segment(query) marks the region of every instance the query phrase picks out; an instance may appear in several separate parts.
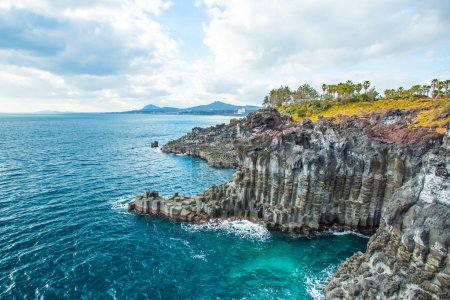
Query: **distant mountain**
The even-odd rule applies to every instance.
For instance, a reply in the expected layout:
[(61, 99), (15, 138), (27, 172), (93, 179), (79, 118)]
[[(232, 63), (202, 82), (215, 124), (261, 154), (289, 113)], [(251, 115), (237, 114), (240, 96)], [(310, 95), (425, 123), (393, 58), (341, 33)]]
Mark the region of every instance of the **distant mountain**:
[(186, 108), (185, 110), (194, 111), (203, 111), (222, 110), (235, 110), (241, 108), (240, 106), (237, 106), (219, 101), (216, 101), (209, 104), (196, 106), (190, 108)]
[(157, 106), (152, 104), (147, 105), (139, 110), (128, 111), (124, 113), (137, 113), (160, 114), (186, 114), (209, 115), (244, 115), (257, 110), (261, 108), (257, 106), (239, 106), (226, 103), (220, 101), (216, 101), (209, 104), (196, 106), (188, 108), (162, 107)]
[(150, 105), (147, 105), (140, 110), (144, 111), (148, 111), (160, 109), (161, 108), (157, 106), (152, 104), (148, 104)]
[(147, 105), (140, 110), (136, 111), (137, 112), (141, 112), (158, 113), (163, 113), (176, 112), (180, 109), (173, 107), (160, 107), (152, 104), (148, 104), (150, 105)]

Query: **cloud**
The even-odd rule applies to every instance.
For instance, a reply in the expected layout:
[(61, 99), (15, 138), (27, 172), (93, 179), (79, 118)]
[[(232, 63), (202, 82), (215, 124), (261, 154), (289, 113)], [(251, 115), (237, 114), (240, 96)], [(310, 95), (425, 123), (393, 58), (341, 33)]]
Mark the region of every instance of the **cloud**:
[[(193, 0), (190, 6), (184, 2), (159, 0), (100, 0), (96, 1), (4, 0), (0, 2), (0, 109), (4, 111), (41, 109), (72, 108), (84, 111), (113, 111), (134, 109), (149, 103), (164, 105), (190, 106), (220, 99), (236, 103), (258, 103), (270, 89), (288, 84), (294, 88), (307, 81), (319, 88), (323, 82), (330, 83), (350, 79), (356, 81), (371, 80), (379, 89), (424, 82), (435, 77), (442, 78), (450, 76), (449, 42), (450, 30), (450, 5), (446, 1), (374, 0), (370, 1), (294, 0), (277, 1), (273, 0)], [(200, 58), (194, 54), (196, 38), (189, 42), (190, 55), (183, 55), (183, 43), (176, 32), (171, 32), (162, 17), (172, 9), (182, 9), (188, 15), (182, 20), (199, 22), (196, 10), (206, 10), (203, 22), (203, 45), (197, 45)], [(186, 28), (201, 28), (194, 26), (186, 23)]]
[[(241, 79), (248, 85), (259, 81), (255, 89), (265, 85), (271, 88), (286, 84), (294, 87), (303, 82), (313, 83), (318, 88), (325, 82), (336, 82), (351, 79), (357, 81), (369, 79), (381, 89), (399, 84), (404, 85), (425, 82), (433, 77), (450, 75), (450, 63), (442, 62), (442, 58), (450, 49), (450, 20), (446, 17), (450, 12), (450, 5), (444, 1), (418, 1), (396, 0), (367, 1), (349, 0), (343, 2), (327, 0), (321, 1), (308, 0), (300, 1), (295, 0), (275, 1), (204, 0), (203, 3), (207, 9), (211, 19), (204, 27), (205, 35), (204, 41), (214, 55), (214, 69), (225, 78)], [(261, 99), (267, 90), (260, 92), (255, 90), (246, 92)], [(435, 54), (430, 57), (430, 50)]]
[(257, 1), (219, 0), (204, 0), (212, 19), (205, 27), (205, 43), (212, 49), (218, 65), (225, 70), (232, 70), (237, 67), (246, 70), (252, 70), (262, 68), (277, 68), (286, 64), (295, 64), (306, 70), (318, 70), (332, 66), (346, 66), (372, 59), (383, 57), (401, 56), (405, 54), (421, 51), (440, 41), (445, 40), (449, 33), (450, 21), (445, 16), (450, 10), (450, 5), (440, 1), (408, 1), (404, 0), (390, 1), (345, 1), (345, 3), (328, 0), (322, 1), (309, 0), (305, 1), (288, 0), (284, 2), (264, 0)]
[[(64, 1), (54, 6), (47, 5), (46, 1), (37, 1), (42, 4), (32, 6), (16, 4), (12, 4), (0, 13), (0, 23), (5, 25), (0, 28), (0, 45), (3, 49), (14, 50), (12, 59), (17, 63), (24, 62), (26, 65), (48, 70), (60, 74), (80, 74), (103, 75), (122, 72), (126, 72), (132, 58), (141, 56), (168, 57), (177, 51), (177, 43), (169, 37), (162, 26), (147, 15), (147, 13), (160, 14), (161, 10), (168, 8), (170, 2), (136, 0), (133, 4), (125, 5), (118, 1), (101, 1), (92, 6), (82, 1), (76, 5), (63, 5)], [(18, 59), (18, 51), (22, 58)], [(29, 59), (35, 57), (39, 60)]]

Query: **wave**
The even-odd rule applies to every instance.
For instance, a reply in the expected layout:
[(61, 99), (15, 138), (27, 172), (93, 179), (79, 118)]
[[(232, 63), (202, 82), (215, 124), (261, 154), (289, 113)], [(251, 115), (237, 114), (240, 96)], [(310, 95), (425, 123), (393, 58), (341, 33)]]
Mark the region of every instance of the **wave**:
[(151, 151), (159, 153), (162, 153), (162, 151), (160, 147), (156, 147), (158, 148), (151, 148), (150, 147)]
[(181, 225), (183, 229), (189, 232), (193, 232), (206, 231), (229, 234), (254, 241), (258, 241), (262, 242), (270, 239), (271, 234), (265, 226), (253, 223), (247, 220), (238, 220), (234, 221), (226, 220), (213, 220), (209, 222), (202, 224), (183, 224)]
[(124, 212), (128, 213), (128, 203), (134, 199), (134, 195), (127, 195), (118, 198), (111, 201), (110, 202), (111, 209), (114, 210), (124, 213)]
[(369, 239), (370, 237), (370, 236), (362, 234), (362, 233), (356, 231), (350, 230), (339, 231), (327, 230), (329, 231), (324, 231), (323, 234), (329, 234), (337, 236), (350, 235), (354, 235), (363, 238)]
[(325, 285), (327, 281), (334, 273), (336, 267), (334, 266), (330, 266), (325, 269), (321, 271), (317, 274), (311, 274), (306, 276), (306, 282), (305, 280), (306, 289), (307, 293), (315, 300), (324, 300), (325, 298), (324, 291)]

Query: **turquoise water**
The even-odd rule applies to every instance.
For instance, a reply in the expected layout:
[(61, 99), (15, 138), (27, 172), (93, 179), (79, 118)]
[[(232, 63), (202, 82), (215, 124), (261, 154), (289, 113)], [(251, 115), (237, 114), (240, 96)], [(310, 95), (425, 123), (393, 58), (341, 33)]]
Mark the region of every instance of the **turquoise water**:
[(126, 211), (126, 204), (136, 194), (152, 188), (166, 195), (179, 191), (189, 194), (199, 192), (213, 184), (230, 180), (233, 170), (215, 170), (201, 160), (185, 156), (168, 155), (149, 147), (150, 141), (157, 140), (163, 143), (180, 136), (196, 126), (207, 126), (228, 121), (228, 117), (206, 116), (171, 116), (96, 114), (63, 114), (59, 115), (0, 115), (0, 299), (7, 299), (206, 299), (301, 299), (320, 298), (320, 290), (324, 281), (341, 261), (366, 247), (367, 239), (353, 235), (327, 235), (305, 238), (267, 232), (263, 227), (244, 222), (227, 222), (203, 225), (179, 224), (162, 218), (131, 214)]

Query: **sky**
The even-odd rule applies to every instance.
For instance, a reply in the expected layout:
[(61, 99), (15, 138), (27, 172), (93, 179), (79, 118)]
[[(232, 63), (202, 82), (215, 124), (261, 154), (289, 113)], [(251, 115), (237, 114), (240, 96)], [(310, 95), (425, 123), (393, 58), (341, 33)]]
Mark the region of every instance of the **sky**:
[(269, 90), (286, 84), (295, 90), (300, 84), (308, 83), (320, 90), (322, 83), (330, 84), (352, 80), (357, 83), (368, 79), (381, 93), (385, 88), (408, 87), (414, 84), (426, 84), (433, 78), (450, 79), (450, 1), (445, 0), (177, 0), (0, 0), (0, 112), (30, 112), (46, 110), (94, 112), (138, 109), (148, 104), (163, 106), (189, 107), (219, 100), (239, 105), (248, 104), (259, 105)]

